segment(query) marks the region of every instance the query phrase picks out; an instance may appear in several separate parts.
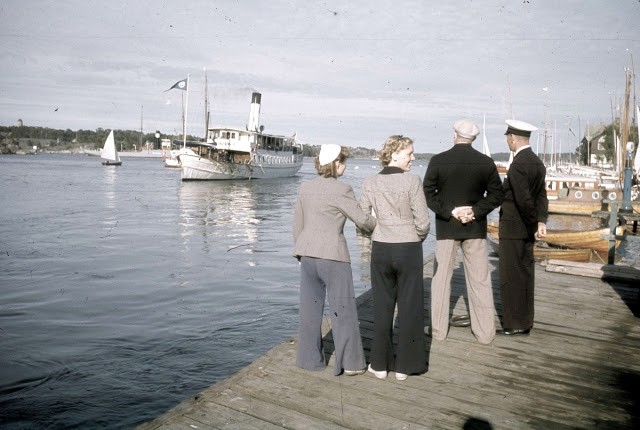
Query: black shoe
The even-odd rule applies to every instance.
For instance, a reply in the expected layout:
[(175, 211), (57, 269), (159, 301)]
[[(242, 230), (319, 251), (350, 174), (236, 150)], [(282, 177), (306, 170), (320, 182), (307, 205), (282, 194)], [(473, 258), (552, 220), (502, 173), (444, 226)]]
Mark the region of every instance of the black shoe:
[(497, 333), (500, 334), (512, 336), (515, 335), (527, 335), (530, 333), (530, 329), (521, 329), (505, 328), (501, 330), (497, 330)]

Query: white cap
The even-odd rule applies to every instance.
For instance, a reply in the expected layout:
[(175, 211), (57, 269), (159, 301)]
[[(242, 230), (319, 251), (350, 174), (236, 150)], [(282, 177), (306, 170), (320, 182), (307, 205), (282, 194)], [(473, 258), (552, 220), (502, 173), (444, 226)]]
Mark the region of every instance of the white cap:
[(322, 144), (319, 155), (319, 162), (320, 166), (324, 166), (336, 160), (339, 155), (341, 151), (341, 146), (336, 144)]
[(455, 132), (458, 135), (465, 138), (474, 139), (479, 133), (479, 129), (473, 121), (469, 119), (464, 118), (456, 121), (453, 126)]
[(532, 131), (536, 131), (537, 129), (536, 127), (526, 122), (517, 120), (507, 120), (505, 121), (508, 126), (507, 130), (504, 135), (512, 134), (529, 137)]

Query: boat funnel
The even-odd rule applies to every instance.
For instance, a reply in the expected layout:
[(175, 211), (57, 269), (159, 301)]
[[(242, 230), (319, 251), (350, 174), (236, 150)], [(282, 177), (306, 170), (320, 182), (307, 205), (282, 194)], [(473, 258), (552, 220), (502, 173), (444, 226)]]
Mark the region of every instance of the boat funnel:
[(253, 131), (258, 131), (260, 119), (260, 112), (261, 94), (256, 92), (255, 91), (252, 95), (250, 111), (249, 119), (248, 124), (248, 130)]

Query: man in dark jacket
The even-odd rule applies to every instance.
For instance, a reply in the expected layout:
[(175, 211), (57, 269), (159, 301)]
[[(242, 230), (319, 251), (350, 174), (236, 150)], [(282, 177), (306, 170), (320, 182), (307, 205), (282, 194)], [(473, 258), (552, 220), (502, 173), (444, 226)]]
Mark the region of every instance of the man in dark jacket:
[(480, 130), (470, 119), (462, 119), (454, 122), (454, 145), (451, 149), (436, 155), (430, 160), (423, 183), (428, 206), (436, 215), (436, 243), (434, 273), (431, 286), (431, 336), (438, 340), (446, 339), (449, 327), (449, 312), (451, 280), (458, 248), (462, 249), (472, 332), (480, 343), (487, 344), (492, 343), (496, 332), (494, 303), (490, 275), (488, 267), (487, 234), (487, 215), (501, 204), (503, 197), (503, 188), (494, 160), (472, 148), (472, 144)]
[(534, 126), (523, 121), (507, 120), (508, 129), (505, 133), (508, 147), (515, 154), (510, 165), (504, 183), (505, 198), (500, 210), (499, 227), (499, 257), (500, 283), (503, 314), (502, 329), (499, 333), (507, 335), (527, 335), (533, 326), (534, 312), (534, 278), (535, 268), (533, 250), (535, 240), (545, 236), (548, 213), (548, 202), (545, 185), (546, 169), (539, 157), (533, 152), (529, 144), (531, 132), (537, 130)]

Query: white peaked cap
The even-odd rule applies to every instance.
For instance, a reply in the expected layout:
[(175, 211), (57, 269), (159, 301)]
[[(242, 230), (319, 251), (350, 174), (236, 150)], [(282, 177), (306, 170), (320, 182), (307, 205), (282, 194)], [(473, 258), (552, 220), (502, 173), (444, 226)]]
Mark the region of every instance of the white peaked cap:
[(514, 134), (522, 136), (530, 136), (531, 132), (538, 129), (534, 126), (526, 122), (517, 120), (504, 120), (508, 126), (507, 130), (504, 135), (510, 134)]

